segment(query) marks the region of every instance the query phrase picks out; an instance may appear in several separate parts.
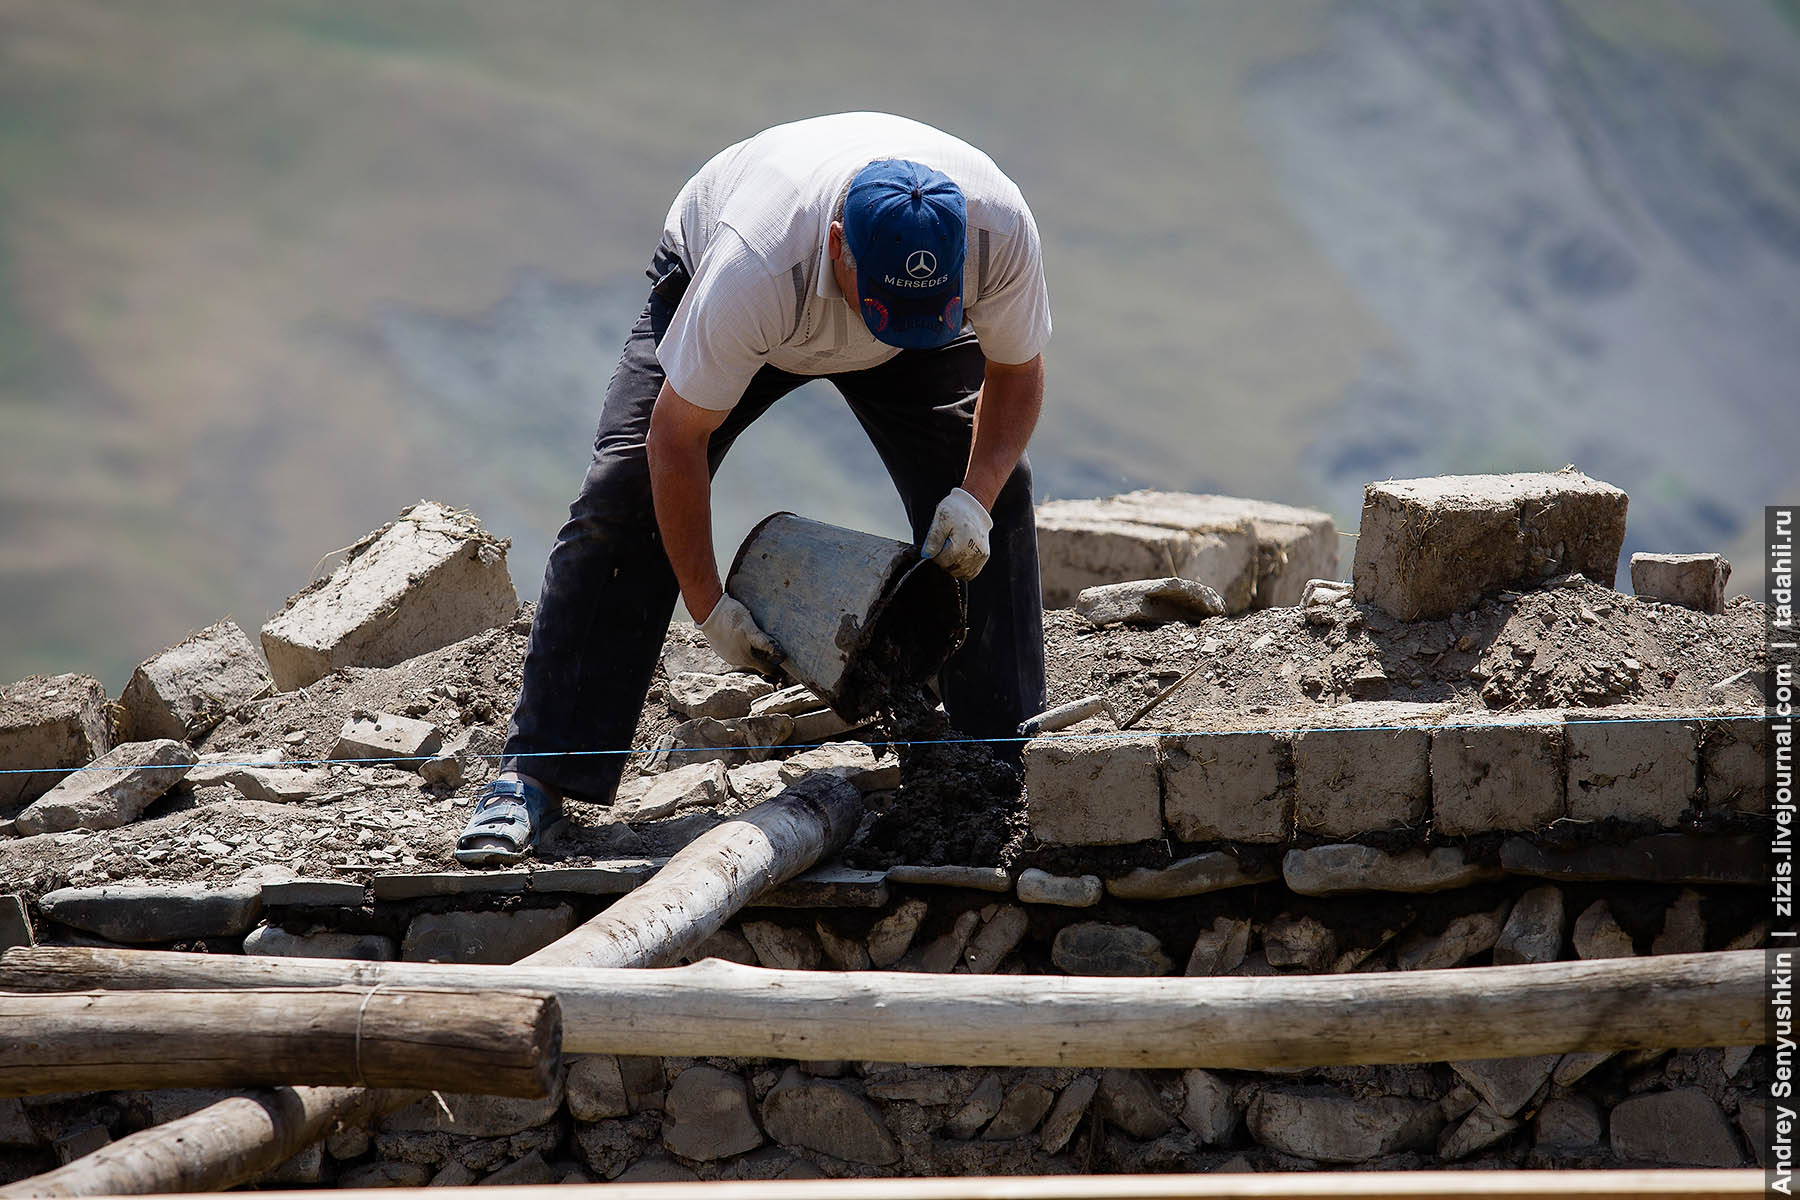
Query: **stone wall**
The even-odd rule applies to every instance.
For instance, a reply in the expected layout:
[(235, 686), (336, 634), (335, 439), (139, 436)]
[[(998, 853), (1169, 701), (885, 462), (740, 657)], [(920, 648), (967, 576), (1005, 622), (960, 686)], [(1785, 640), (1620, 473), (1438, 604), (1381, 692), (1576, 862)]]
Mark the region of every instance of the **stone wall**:
[[(1054, 1172), (1313, 1169), (1322, 1164), (1530, 1166), (1747, 1165), (1762, 1116), (1753, 1099), (1770, 1066), (1766, 1050), (1674, 1049), (1419, 1065), (1265, 1071), (998, 1069), (880, 1063), (586, 1056), (571, 1060), (554, 1096), (542, 1101), (446, 1096), (453, 1120), (431, 1101), (385, 1118), (374, 1131), (345, 1131), (275, 1175), (286, 1182), (342, 1185)], [(1717, 838), (1666, 832), (1606, 866), (1596, 846), (1574, 851), (1522, 836), (1538, 857), (1479, 855), (1456, 846), (1386, 849), (1358, 844), (1218, 847), (1155, 870), (1114, 866), (1089, 873), (959, 867), (813, 871), (741, 914), (695, 954), (784, 969), (1160, 976), (1370, 972), (1747, 948), (1765, 940), (1754, 877), (1722, 880)], [(93, 888), (46, 894), (36, 913), (40, 941), (144, 940), (150, 930), (182, 929), (190, 950), (505, 963), (555, 939), (653, 871), (652, 860), (598, 866), (471, 875), (378, 875), (371, 884), (298, 880), (232, 890)], [(24, 1173), (216, 1098), (208, 1092), (0, 1101), (0, 1159)]]

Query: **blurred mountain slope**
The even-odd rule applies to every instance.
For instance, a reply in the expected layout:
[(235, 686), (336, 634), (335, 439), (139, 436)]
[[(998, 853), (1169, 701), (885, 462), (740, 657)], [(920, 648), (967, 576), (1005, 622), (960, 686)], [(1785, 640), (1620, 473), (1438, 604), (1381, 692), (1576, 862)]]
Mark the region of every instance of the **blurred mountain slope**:
[[(513, 575), (528, 596), (582, 466), (607, 374), (644, 294), (643, 269), (672, 192), (719, 147), (778, 121), (855, 107), (902, 111), (976, 141), (1021, 183), (1044, 233), (1056, 318), (1046, 416), (1032, 450), (1042, 495), (1091, 495), (1139, 485), (1220, 490), (1330, 506), (1352, 528), (1361, 483), (1380, 474), (1578, 464), (1633, 491), (1633, 537), (1656, 549), (1720, 549), (1785, 482), (1771, 474), (1770, 381), (1793, 366), (1792, 250), (1795, 23), (1766, 1), (1464, 4), (915, 3), (900, 11), (781, 0), (755, 5), (446, 0), (172, 0), (152, 6), (81, 0), (0, 0), (0, 678), (41, 670), (89, 669), (117, 688), (135, 661), (228, 612), (251, 628), (305, 582), (306, 568), (423, 494), (472, 507), (514, 544)], [(745, 437), (719, 477), (718, 539), (725, 552), (766, 512), (785, 507), (897, 535), (900, 513), (857, 429), (826, 388), (786, 400)]]

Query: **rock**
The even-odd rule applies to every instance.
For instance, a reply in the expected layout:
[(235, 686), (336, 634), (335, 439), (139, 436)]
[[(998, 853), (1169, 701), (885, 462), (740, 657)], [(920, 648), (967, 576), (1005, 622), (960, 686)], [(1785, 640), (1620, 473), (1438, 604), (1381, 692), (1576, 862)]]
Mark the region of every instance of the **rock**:
[(990, 1141), (1010, 1140), (1026, 1136), (1036, 1129), (1050, 1109), (1056, 1097), (1052, 1090), (1039, 1084), (1024, 1082), (1013, 1088), (1006, 1096), (1001, 1108), (981, 1135), (983, 1140)]
[(1263, 931), (1264, 955), (1270, 965), (1276, 967), (1296, 967), (1307, 973), (1317, 974), (1326, 970), (1336, 954), (1336, 940), (1334, 935), (1323, 923), (1312, 917), (1282, 914), (1272, 919)]
[(1700, 894), (1691, 889), (1684, 889), (1665, 913), (1663, 927), (1651, 944), (1652, 955), (1700, 953), (1705, 949), (1706, 927), (1701, 912), (1703, 900)]
[(733, 718), (750, 716), (753, 703), (774, 691), (773, 684), (758, 675), (735, 672), (727, 674), (684, 673), (671, 677), (664, 692), (670, 709), (687, 717)]
[(322, 1145), (314, 1142), (255, 1179), (254, 1184), (258, 1189), (265, 1188), (313, 1186), (322, 1183), (324, 1175), (324, 1154)]
[(1312, 578), (1306, 580), (1300, 593), (1299, 605), (1308, 624), (1317, 626), (1330, 625), (1353, 610), (1352, 599), (1353, 587), (1349, 582), (1326, 578)]
[(1761, 814), (1769, 811), (1765, 765), (1768, 760), (1768, 723), (1757, 714), (1746, 719), (1720, 719), (1702, 722), (1702, 791), (1709, 809)]
[(352, 713), (347, 720), (331, 753), (333, 759), (384, 762), (394, 766), (416, 768), (423, 759), (435, 753), (442, 745), (442, 732), (432, 723), (384, 713)]
[[(853, 730), (866, 727), (869, 723), (868, 718), (853, 722), (844, 718), (829, 708), (820, 708), (791, 715), (794, 723), (789, 739), (789, 744), (814, 747)], [(864, 790), (874, 790), (872, 785)]]
[(358, 883), (335, 880), (301, 878), (276, 882), (265, 882), (262, 886), (262, 898), (266, 907), (294, 907), (359, 908), (364, 904), (364, 886)]
[(1717, 883), (1745, 885), (1760, 884), (1767, 872), (1767, 841), (1752, 835), (1707, 836), (1687, 833), (1668, 833), (1637, 838), (1621, 843), (1598, 843), (1566, 851), (1540, 847), (1523, 838), (1510, 838), (1501, 845), (1501, 865), (1506, 872), (1574, 881), (1627, 881), (1649, 883)]
[(402, 959), (414, 962), (425, 961), (470, 964), (511, 964), (572, 932), (577, 923), (573, 909), (565, 903), (546, 908), (523, 908), (511, 911), (425, 913), (412, 918), (402, 944)]
[(1443, 1135), (1438, 1141), (1438, 1157), (1444, 1161), (1458, 1161), (1469, 1157), (1493, 1145), (1517, 1130), (1522, 1122), (1509, 1116), (1500, 1116), (1485, 1105), (1479, 1105), (1472, 1111), (1453, 1129)]
[(1511, 586), (1527, 587), (1552, 576), (1579, 573), (1608, 588), (1613, 585), (1625, 531), (1627, 496), (1621, 491), (1570, 469), (1554, 473), (1453, 476), (1376, 483), (1366, 486), (1353, 570), (1356, 602), (1374, 604), (1403, 621), (1442, 617), (1475, 604), (1483, 595)]
[(761, 965), (771, 969), (794, 970), (813, 970), (819, 967), (821, 951), (819, 947), (805, 930), (792, 928), (768, 921), (744, 921), (739, 928), (754, 950)]
[(1159, 869), (1135, 868), (1125, 875), (1106, 881), (1106, 890), (1116, 898), (1127, 900), (1166, 900), (1265, 882), (1280, 877), (1280, 870), (1272, 864), (1261, 867), (1246, 867), (1235, 854), (1225, 851), (1211, 851), (1176, 861), (1168, 867)]
[(1157, 1092), (1143, 1072), (1124, 1068), (1109, 1068), (1102, 1072), (1097, 1097), (1101, 1112), (1108, 1120), (1136, 1138), (1147, 1139), (1159, 1137), (1174, 1125), (1174, 1119), (1164, 1107)]
[(1097, 845), (1123, 844), (1160, 838), (1163, 832), (1157, 740), (1153, 738), (1124, 738), (1090, 742), (1059, 738), (1038, 738), (1026, 743), (1023, 753), (1027, 815), (1032, 834), (1048, 844)]
[[(730, 768), (727, 777), (727, 787), (730, 795), (744, 809), (771, 800), (786, 788), (782, 763), (774, 760), (741, 764)], [(724, 769), (723, 762), (714, 761), (703, 764), (693, 764), (676, 770), (695, 771), (701, 766)], [(651, 775), (648, 779), (656, 779), (661, 776)]]
[(541, 879), (523, 868), (477, 872), (386, 872), (373, 875), (368, 889), (377, 901), (394, 901), (446, 896), (513, 895), (523, 893), (529, 884)]
[(1494, 945), (1493, 958), (1494, 965), (1506, 965), (1556, 961), (1561, 956), (1564, 907), (1562, 891), (1554, 886), (1545, 885), (1530, 889), (1517, 899)]
[(1197, 622), (1206, 618), (1226, 615), (1226, 604), (1217, 591), (1200, 581), (1170, 577), (1100, 585), (1081, 589), (1075, 608), (1092, 626), (1099, 627), (1123, 623), (1154, 624), (1178, 621)]
[(666, 1090), (666, 1078), (662, 1058), (651, 1056), (619, 1055), (618, 1063), (630, 1110), (633, 1114), (662, 1111)]
[(820, 942), (825, 961), (834, 969), (841, 971), (857, 971), (870, 969), (872, 964), (867, 948), (861, 941), (839, 935), (821, 919), (815, 922), (814, 931)]
[(827, 866), (812, 869), (777, 887), (759, 894), (751, 903), (757, 908), (884, 908), (890, 900), (886, 872)]
[(793, 718), (778, 714), (724, 719), (695, 718), (678, 725), (662, 737), (641, 769), (647, 773), (658, 773), (678, 766), (717, 761), (729, 767), (767, 760), (776, 748), (787, 742), (793, 730)]
[(1738, 1128), (1744, 1139), (1750, 1146), (1755, 1166), (1766, 1169), (1773, 1139), (1769, 1138), (1770, 1120), (1769, 1102), (1765, 1100), (1740, 1098), (1736, 1121)]
[(1251, 933), (1251, 922), (1247, 919), (1220, 916), (1215, 918), (1210, 928), (1202, 931), (1198, 936), (1190, 954), (1184, 973), (1188, 976), (1215, 976), (1232, 974), (1244, 962)]
[(1661, 601), (1712, 614), (1723, 613), (1726, 588), (1732, 569), (1731, 564), (1720, 554), (1665, 554), (1633, 553), (1629, 562), (1632, 590), (1640, 599)]
[(908, 956), (900, 965), (902, 969), (912, 969), (930, 973), (949, 973), (960, 963), (971, 938), (980, 923), (980, 914), (970, 909), (959, 914), (953, 922), (950, 930)]
[(1432, 732), (1430, 753), (1433, 824), (1438, 833), (1454, 836), (1501, 830), (1524, 831), (1542, 828), (1561, 818), (1565, 807), (1562, 716), (1553, 712), (1525, 712), (1490, 718), (1458, 717), (1452, 725)]
[(1283, 857), (1281, 872), (1290, 890), (1298, 894), (1320, 896), (1365, 892), (1423, 893), (1449, 890), (1500, 877), (1500, 869), (1468, 861), (1461, 847), (1449, 846), (1390, 851), (1354, 843), (1342, 843), (1288, 851)]
[(1561, 1056), (1553, 1055), (1460, 1061), (1448, 1064), (1478, 1095), (1496, 1117), (1511, 1118), (1528, 1104), (1539, 1089), (1549, 1082)]
[(883, 969), (893, 965), (905, 954), (928, 910), (925, 901), (914, 898), (904, 901), (893, 913), (878, 920), (871, 929), (867, 939), (869, 959), (876, 968)]
[(0, 1097), (0, 1146), (37, 1146), (39, 1133), (31, 1129), (31, 1119), (25, 1115), (25, 1105), (15, 1096)]
[[(714, 808), (721, 806), (733, 792), (729, 784), (725, 764), (716, 762), (682, 764), (659, 774), (638, 777), (619, 787), (612, 811), (616, 817), (627, 822), (654, 821), (667, 817), (683, 806)], [(747, 770), (761, 769), (769, 764), (760, 764)]]
[(1386, 829), (1417, 826), (1427, 816), (1430, 782), (1428, 749), (1430, 736), (1426, 729), (1402, 727), (1407, 723), (1431, 718), (1432, 705), (1357, 702), (1336, 707), (1317, 719), (1328, 726), (1298, 730), (1293, 739), (1297, 824), (1300, 829), (1330, 837), (1346, 838)]
[(944, 1136), (960, 1140), (969, 1140), (990, 1120), (998, 1113), (1004, 1102), (1004, 1089), (997, 1074), (991, 1072), (982, 1078), (965, 1102), (943, 1127)]
[(1564, 1053), (1552, 1075), (1552, 1082), (1560, 1089), (1571, 1088), (1594, 1069), (1613, 1057), (1614, 1052)]
[(1593, 1100), (1585, 1096), (1571, 1093), (1551, 1096), (1538, 1111), (1533, 1122), (1533, 1140), (1536, 1147), (1553, 1150), (1583, 1149), (1599, 1144), (1604, 1130), (1604, 1118)]
[(479, 1179), (479, 1186), (539, 1186), (554, 1183), (556, 1176), (540, 1151), (534, 1150)]
[(17, 894), (0, 895), (0, 951), (16, 946), (30, 946), (36, 943), (24, 898)]
[(288, 804), (305, 802), (328, 791), (332, 786), (332, 776), (325, 769), (314, 769), (240, 764), (228, 766), (210, 765), (203, 762), (186, 776), (188, 783), (198, 787), (204, 782), (230, 786), (246, 799), (264, 803)]
[(290, 599), (284, 611), (261, 629), (261, 643), (274, 680), (283, 692), (303, 687), (332, 671), (347, 666), (386, 667), (509, 622), (519, 607), (506, 564), (507, 542), (490, 538), (472, 515), (424, 500), (402, 512), (396, 522), (358, 544), (325, 582)]
[(1359, 1100), (1322, 1087), (1315, 1087), (1267, 1088), (1257, 1091), (1246, 1112), (1247, 1127), (1256, 1141), (1284, 1153), (1321, 1162), (1360, 1163), (1431, 1142), (1443, 1120), (1437, 1105), (1393, 1097), (1375, 1097)]
[(825, 701), (809, 687), (803, 684), (795, 684), (765, 694), (751, 703), (748, 715), (756, 716), (777, 714), (795, 717), (815, 712), (825, 705)]
[(618, 1058), (612, 1055), (587, 1055), (570, 1058), (566, 1082), (566, 1102), (570, 1113), (577, 1121), (592, 1122), (628, 1116), (630, 1109)]
[(700, 1178), (695, 1172), (670, 1159), (659, 1156), (639, 1160), (612, 1179), (612, 1183), (672, 1183), (697, 1182)]
[(1022, 941), (1027, 931), (1029, 919), (1024, 909), (1016, 905), (1007, 904), (999, 907), (998, 911), (984, 924), (968, 945), (963, 957), (964, 964), (971, 974), (992, 973), (1000, 964)]
[(22, 836), (56, 832), (77, 828), (100, 830), (120, 827), (136, 820), (142, 812), (183, 778), (198, 756), (182, 742), (166, 739), (151, 741), (125, 743), (104, 754), (83, 769), (63, 779), (19, 813), (16, 827)]
[(236, 623), (226, 618), (138, 665), (121, 694), (117, 719), (121, 738), (133, 741), (164, 739), (192, 742), (211, 730), (224, 715), (275, 691), (275, 683), (259, 653)]
[(553, 1119), (562, 1105), (565, 1093), (561, 1073), (554, 1078), (550, 1095), (536, 1099), (513, 1098), (478, 1094), (445, 1092), (427, 1096), (380, 1119), (377, 1130), (384, 1133), (447, 1133), (470, 1138), (500, 1138), (522, 1133)]
[(897, 756), (878, 757), (873, 748), (862, 742), (847, 741), (816, 746), (793, 755), (780, 763), (780, 774), (784, 783), (791, 784), (812, 773), (819, 772), (834, 775), (851, 783), (864, 792), (897, 788), (900, 784), (900, 768)]
[(1051, 959), (1059, 969), (1071, 975), (1120, 976), (1158, 976), (1168, 973), (1172, 965), (1156, 936), (1136, 927), (1098, 922), (1082, 922), (1064, 927), (1053, 939)]
[(333, 1158), (340, 1161), (358, 1158), (368, 1152), (372, 1143), (371, 1130), (360, 1124), (338, 1124), (327, 1136), (324, 1145), (327, 1153)]
[(1099, 877), (1093, 875), (1067, 876), (1054, 875), (1036, 868), (1026, 868), (1019, 876), (1016, 887), (1018, 897), (1023, 902), (1070, 907), (1091, 907), (1099, 902), (1103, 894), (1103, 886)]
[(865, 1078), (864, 1086), (866, 1094), (879, 1100), (900, 1101), (931, 1106), (945, 1106), (964, 1099), (964, 1092), (956, 1086), (959, 1072), (935, 1068), (895, 1068), (882, 1070)]
[(935, 866), (901, 865), (889, 868), (885, 877), (892, 883), (960, 888), (999, 893), (1010, 892), (1013, 888), (1013, 878), (1004, 868), (948, 865)]
[(1632, 957), (1635, 953), (1632, 938), (1618, 924), (1605, 900), (1598, 900), (1591, 905), (1576, 919), (1572, 937), (1573, 944), (1578, 956), (1583, 960), (1616, 957)]
[(340, 1188), (366, 1189), (371, 1188), (416, 1188), (426, 1186), (432, 1175), (431, 1168), (420, 1163), (381, 1160), (347, 1168), (337, 1177), (336, 1186)]
[(45, 793), (73, 770), (106, 753), (113, 745), (105, 688), (98, 680), (85, 675), (67, 674), (52, 676), (33, 676), (0, 689), (0, 814), (9, 814)]
[(278, 926), (261, 926), (244, 939), (243, 952), (250, 955), (390, 961), (397, 957), (397, 948), (393, 939), (382, 934), (321, 931), (304, 934), (290, 933)]
[(1452, 918), (1440, 934), (1411, 937), (1399, 947), (1396, 962), (1400, 970), (1433, 970), (1456, 966), (1492, 948), (1497, 941), (1507, 908), (1503, 905), (1492, 912), (1463, 914)]
[(747, 939), (728, 929), (720, 929), (711, 934), (688, 953), (687, 958), (694, 963), (709, 958), (740, 963), (753, 966), (761, 965), (757, 955)]
[(418, 771), (422, 780), (428, 786), (449, 789), (454, 789), (463, 783), (465, 775), (464, 764), (460, 758), (452, 754), (439, 753), (419, 764)]
[[(1217, 840), (1275, 844), (1287, 840), (1293, 827), (1295, 802), (1289, 735), (1271, 731), (1197, 733), (1166, 737), (1163, 742), (1164, 817), (1177, 838), (1191, 842)], [(1211, 718), (1202, 714), (1195, 723), (1208, 723)]]
[(1170, 505), (1140, 493), (1136, 499), (1051, 501), (1038, 507), (1036, 520), (1042, 596), (1046, 608), (1069, 607), (1083, 589), (1099, 585), (1173, 575), (1206, 583), (1218, 590), (1230, 613), (1242, 612), (1252, 604), (1256, 585), (1256, 544), (1254, 526), (1244, 514), (1176, 513)]
[(1099, 1087), (1099, 1077), (1084, 1072), (1064, 1087), (1040, 1131), (1039, 1146), (1047, 1155), (1060, 1153), (1085, 1115)]
[(1631, 1097), (1614, 1107), (1610, 1116), (1610, 1144), (1613, 1155), (1624, 1164), (1645, 1163), (1715, 1167), (1738, 1167), (1744, 1163), (1736, 1139), (1720, 1107), (1698, 1088), (1679, 1088), (1671, 1091)]
[(722, 675), (738, 670), (714, 652), (697, 626), (690, 622), (673, 622), (659, 656), (665, 673), (670, 679), (683, 674), (701, 674)]
[(763, 1125), (772, 1139), (786, 1146), (798, 1146), (852, 1162), (882, 1167), (900, 1160), (900, 1150), (876, 1109), (860, 1096), (833, 1082), (808, 1078), (791, 1066), (762, 1102)]
[(672, 1153), (687, 1159), (711, 1161), (756, 1149), (764, 1140), (754, 1118), (743, 1079), (738, 1075), (706, 1066), (692, 1066), (680, 1073), (669, 1090), (665, 1108), (662, 1144)]
[(136, 944), (180, 941), (208, 937), (240, 937), (254, 927), (262, 913), (261, 886), (253, 883), (211, 888), (197, 884), (142, 884), (63, 888), (44, 894), (38, 902), (43, 915), (57, 923), (115, 941)]
[(1213, 1072), (1191, 1068), (1183, 1073), (1185, 1100), (1179, 1119), (1206, 1145), (1221, 1145), (1228, 1142), (1237, 1125), (1238, 1114), (1233, 1102), (1233, 1088)]
[(1664, 827), (1675, 826), (1695, 799), (1699, 762), (1699, 721), (1679, 718), (1664, 710), (1616, 707), (1590, 713), (1571, 711), (1564, 724), (1568, 748), (1567, 813), (1571, 819), (1594, 822), (1611, 818), (1654, 822)]

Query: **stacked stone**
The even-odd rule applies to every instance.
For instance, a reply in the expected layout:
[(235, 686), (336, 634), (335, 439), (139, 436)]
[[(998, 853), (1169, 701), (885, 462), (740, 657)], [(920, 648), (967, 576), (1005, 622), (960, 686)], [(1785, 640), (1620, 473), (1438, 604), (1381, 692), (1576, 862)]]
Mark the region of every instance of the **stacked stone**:
[(1344, 839), (1426, 828), (1451, 836), (1542, 831), (1565, 819), (1648, 832), (1680, 828), (1703, 815), (1762, 814), (1768, 806), (1762, 769), (1760, 713), (1727, 710), (1569, 709), (1492, 715), (1403, 702), (1354, 702), (1330, 708), (1246, 717), (1230, 712), (1193, 713), (1191, 731), (1159, 737), (1077, 733), (1036, 738), (1023, 750), (1031, 831), (1044, 843), (1071, 846), (1116, 845), (1158, 840), (1287, 844), (1303, 839)]

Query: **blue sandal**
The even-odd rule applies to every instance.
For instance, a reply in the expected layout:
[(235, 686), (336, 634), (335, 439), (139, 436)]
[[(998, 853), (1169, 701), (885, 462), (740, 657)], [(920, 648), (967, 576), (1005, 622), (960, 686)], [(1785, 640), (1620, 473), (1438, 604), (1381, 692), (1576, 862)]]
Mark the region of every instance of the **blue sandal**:
[[(522, 861), (536, 846), (539, 839), (561, 816), (561, 803), (542, 789), (522, 781), (496, 780), (486, 785), (476, 797), (476, 809), (458, 840), (454, 856), (459, 863), (470, 866), (511, 865)], [(483, 840), (499, 841), (503, 845), (476, 845)]]

